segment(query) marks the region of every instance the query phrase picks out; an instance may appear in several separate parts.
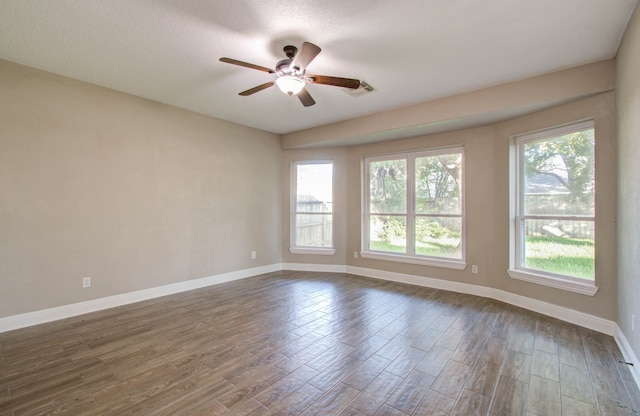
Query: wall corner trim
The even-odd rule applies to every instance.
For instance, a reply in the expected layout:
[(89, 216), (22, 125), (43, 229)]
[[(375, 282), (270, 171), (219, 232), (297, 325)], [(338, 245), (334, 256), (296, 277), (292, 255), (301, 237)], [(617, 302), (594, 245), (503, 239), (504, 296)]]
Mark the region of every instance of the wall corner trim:
[(625, 361), (633, 364), (633, 366), (629, 366), (629, 369), (637, 386), (640, 388), (640, 362), (634, 352), (624, 333), (620, 327), (616, 324), (616, 330), (614, 338), (622, 354)]

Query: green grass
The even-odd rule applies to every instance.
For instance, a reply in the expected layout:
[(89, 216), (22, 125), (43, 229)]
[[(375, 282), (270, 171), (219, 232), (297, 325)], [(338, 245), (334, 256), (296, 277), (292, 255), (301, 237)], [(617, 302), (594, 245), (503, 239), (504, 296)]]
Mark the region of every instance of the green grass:
[(393, 244), (387, 241), (370, 241), (370, 249), (377, 251), (384, 251), (398, 253), (406, 253), (406, 246), (403, 245)]
[[(454, 243), (431, 242), (427, 243), (417, 242), (416, 251), (418, 255), (435, 256), (454, 258), (459, 258), (460, 254), (460, 250), (456, 243), (457, 243), (457, 239)], [(406, 253), (406, 246), (399, 244), (394, 244), (388, 241), (370, 241), (370, 250), (393, 252), (394, 253)]]
[(544, 236), (546, 237), (527, 236), (525, 242), (527, 256), (525, 260), (525, 267), (538, 270), (592, 280), (594, 279), (594, 240)]
[[(590, 280), (594, 279), (594, 240), (547, 236), (543, 237), (528, 236), (526, 240), (527, 257), (525, 261), (525, 267), (532, 269), (558, 274), (571, 276)], [(431, 242), (427, 243), (418, 243), (416, 250), (418, 255), (452, 257), (459, 256), (459, 250), (455, 243)], [(388, 241), (371, 241), (369, 246), (372, 250), (396, 253), (405, 253), (406, 247), (402, 244), (393, 243)]]

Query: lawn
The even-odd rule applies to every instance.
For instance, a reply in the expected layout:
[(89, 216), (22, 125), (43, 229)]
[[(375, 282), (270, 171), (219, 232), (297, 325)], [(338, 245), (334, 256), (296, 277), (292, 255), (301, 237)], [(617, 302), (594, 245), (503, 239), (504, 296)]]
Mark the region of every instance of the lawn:
[[(547, 236), (542, 237), (529, 235), (526, 239), (527, 258), (525, 260), (525, 267), (557, 274), (567, 275), (590, 280), (594, 280), (594, 240)], [(450, 243), (439, 244), (434, 242), (427, 244), (418, 243), (416, 250), (419, 255), (451, 257), (460, 256), (459, 249), (455, 244), (455, 240)], [(386, 241), (371, 241), (370, 246), (371, 250), (399, 253), (405, 253), (405, 246), (401, 244), (396, 244)]]
[(525, 260), (525, 267), (537, 270), (566, 275), (592, 280), (594, 279), (594, 241), (589, 239), (581, 239), (561, 237), (542, 236), (528, 236), (525, 241), (527, 256)]
[[(459, 239), (451, 238), (453, 239), (443, 239), (431, 241), (427, 243), (417, 242), (416, 251), (418, 255), (447, 257), (452, 258), (459, 258), (460, 254)], [(370, 247), (372, 250), (399, 253), (405, 253), (406, 249), (405, 245), (390, 242), (388, 241), (370, 241)]]

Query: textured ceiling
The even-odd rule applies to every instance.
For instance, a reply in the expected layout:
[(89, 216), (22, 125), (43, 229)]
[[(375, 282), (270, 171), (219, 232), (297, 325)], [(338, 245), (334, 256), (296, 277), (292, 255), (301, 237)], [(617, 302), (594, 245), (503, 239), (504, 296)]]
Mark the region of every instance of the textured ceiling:
[[(7, 0), (0, 2), (0, 58), (226, 120), (277, 133), (286, 133), (388, 110), (614, 57), (637, 0), (401, 0), (393, 2), (386, 0), (265, 1), (261, 0)], [(274, 75), (218, 62), (224, 56), (269, 67), (285, 57), (281, 48), (289, 43), (299, 47), (304, 40), (314, 43), (324, 49), (309, 66), (310, 73), (363, 79), (374, 87), (376, 91), (355, 97), (338, 87), (311, 84), (308, 89), (318, 104), (304, 109), (297, 99), (270, 88), (245, 98), (237, 93), (272, 79)]]

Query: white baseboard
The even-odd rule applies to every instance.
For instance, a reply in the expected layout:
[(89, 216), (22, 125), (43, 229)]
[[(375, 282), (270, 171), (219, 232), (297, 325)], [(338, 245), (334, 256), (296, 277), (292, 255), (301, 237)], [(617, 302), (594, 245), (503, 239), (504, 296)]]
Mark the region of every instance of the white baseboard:
[(620, 328), (616, 324), (616, 332), (614, 338), (623, 356), (625, 361), (634, 365), (629, 367), (635, 382), (640, 389), (640, 363), (638, 359), (630, 345), (625, 335)]
[(605, 319), (574, 310), (523, 296), (500, 290), (482, 286), (405, 274), (348, 266), (347, 272), (357, 275), (439, 289), (489, 298), (504, 302), (565, 321), (612, 336), (616, 333), (616, 323)]
[(0, 318), (0, 333), (44, 323), (58, 320), (115, 307), (191, 290), (242, 279), (270, 272), (282, 270), (282, 264), (275, 264), (242, 270), (196, 279), (176, 283), (102, 298), (12, 316)]
[(491, 297), (491, 288), (482, 286), (431, 278), (413, 275), (378, 270), (351, 266), (347, 266), (347, 273), (378, 279), (403, 283), (461, 293), (469, 294), (486, 297)]
[(250, 277), (269, 272), (284, 270), (343, 273), (348, 273), (373, 278), (468, 294), (494, 299), (553, 317), (612, 336), (616, 335), (617, 323), (570, 309), (496, 289), (482, 286), (412, 275), (351, 266), (295, 263), (281, 263), (248, 269), (141, 290), (58, 307), (0, 318), (0, 333), (21, 328), (57, 320), (168, 295)]
[(282, 270), (302, 271), (317, 272), (342, 273), (347, 273), (347, 266), (343, 265), (321, 264), (290, 263), (282, 263)]
[(615, 334), (616, 323), (602, 318), (572, 309), (519, 295), (497, 289), (493, 289), (492, 298), (503, 302), (552, 317), (570, 323), (602, 333), (611, 336)]

